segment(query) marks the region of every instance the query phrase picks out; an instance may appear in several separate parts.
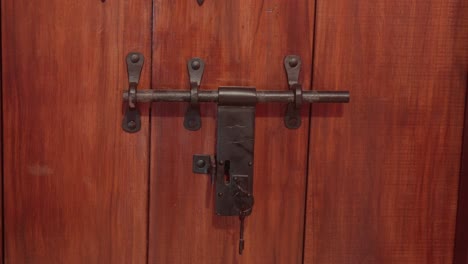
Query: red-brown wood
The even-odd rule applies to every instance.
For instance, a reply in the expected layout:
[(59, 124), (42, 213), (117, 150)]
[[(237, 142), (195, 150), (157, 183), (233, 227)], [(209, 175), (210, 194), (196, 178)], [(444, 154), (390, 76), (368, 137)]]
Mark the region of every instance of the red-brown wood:
[[(3, 117), (4, 121), (5, 263), (146, 263), (147, 229), (148, 131), (148, 113), (144, 108), (143, 129), (139, 134), (127, 134), (121, 130), (122, 110), (122, 91), (128, 82), (125, 61), (126, 52), (134, 50), (150, 53), (151, 17), (151, 1), (130, 0), (126, 1), (74, 1), (52, 0), (44, 1), (2, 0)], [(142, 85), (149, 86), (149, 66), (143, 72)]]
[[(0, 108), (2, 112), (1, 111), (0, 118), (0, 174), (1, 178), (0, 185), (0, 204), (2, 205), (2, 209), (0, 213), (0, 218), (2, 219), (2, 223), (0, 225), (0, 235), (2, 239), (0, 239), (0, 263), (3, 264), (4, 255), (3, 238), (3, 184), (3, 178), (4, 180), (3, 173), (3, 119), (2, 98), (2, 85), (1, 76), (0, 79)], [(0, 65), (0, 72), (2, 72), (2, 65)], [(1, 59), (1, 47), (0, 49), (0, 61)], [(0, 29), (1, 27), (1, 18), (0, 20)], [(0, 43), (1, 41), (1, 33), (0, 35)]]
[(468, 106), (467, 108), (468, 100), (468, 95), (467, 100), (465, 104), (465, 115), (464, 130), (461, 163), (459, 187), (458, 207), (457, 214), (457, 220), (455, 240), (454, 255), (454, 264), (468, 264)]
[[(183, 126), (183, 117), (187, 104), (154, 104), (152, 112), (151, 153), (149, 263), (302, 263), (307, 144), (308, 136), (308, 112), (304, 111), (303, 126), (297, 130), (289, 130), (284, 127), (283, 120), (285, 105), (258, 106), (257, 110), (254, 170), (254, 188), (255, 204), (252, 215), (246, 219), (245, 250), (243, 256), (238, 256), (239, 222), (238, 217), (219, 217), (214, 214), (214, 192), (208, 176), (192, 174), (192, 154), (214, 154), (216, 106), (205, 104), (202, 108), (202, 130), (195, 132), (186, 131)], [(305, 88), (309, 87), (311, 71), (314, 3), (306, 0), (289, 1), (275, 0), (258, 1), (242, 0), (206, 0), (201, 8), (196, 1), (166, 1), (156, 0), (154, 12), (153, 77), (153, 88), (162, 87), (189, 89), (186, 61), (193, 57), (201, 57), (206, 63), (201, 89), (215, 89), (223, 85), (255, 86), (259, 89), (288, 89), (283, 62), (284, 57), (289, 54), (301, 55), (303, 61), (302, 80)]]
[(373, 1), (317, 0), (316, 37), (313, 83), (314, 89), (350, 89), (352, 102), (344, 107), (327, 105), (313, 106), (309, 167), (305, 252), (305, 263), (448, 263), (452, 262), (465, 96), (467, 85), (468, 2), (461, 0), (438, 1), (434, 0), (419, 1), (415, 0), (396, 1), (392, 0)]

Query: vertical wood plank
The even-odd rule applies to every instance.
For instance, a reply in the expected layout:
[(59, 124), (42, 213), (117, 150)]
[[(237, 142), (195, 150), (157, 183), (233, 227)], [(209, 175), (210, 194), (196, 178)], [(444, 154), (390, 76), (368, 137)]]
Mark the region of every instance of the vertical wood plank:
[(344, 107), (324, 105), (312, 107), (312, 121), (306, 227), (305, 263), (451, 263), (453, 248), (465, 93), (467, 88), (468, 3), (461, 0), (438, 1), (434, 0), (377, 1), (319, 0), (317, 4), (316, 40), (313, 83), (314, 89), (350, 89), (352, 102)]
[[(4, 227), (4, 217), (3, 219), (4, 213), (4, 198), (3, 200), (4, 192), (4, 188), (3, 184), (4, 180), (3, 159), (3, 154), (4, 150), (3, 145), (3, 118), (2, 97), (3, 99), (2, 80), (3, 79), (0, 75), (0, 112), (1, 110), (0, 117), (0, 172), (1, 176), (0, 187), (0, 200), (1, 208), (0, 217), (1, 221), (0, 228), (0, 263), (3, 264), (4, 262), (4, 235), (3, 231)], [(0, 4), (0, 29), (1, 27), (1, 6)], [(3, 65), (0, 65), (0, 74), (2, 71)], [(0, 47), (0, 60), (1, 62), (1, 57), (2, 51)], [(0, 44), (2, 37), (0, 32)]]
[(457, 219), (455, 239), (454, 256), (454, 264), (468, 264), (468, 195), (468, 97), (467, 95), (465, 106), (465, 115), (464, 130), (461, 163), (459, 187), (458, 205), (457, 212)]
[[(239, 221), (237, 217), (219, 217), (214, 214), (214, 192), (207, 176), (192, 174), (192, 154), (214, 154), (216, 108), (212, 105), (202, 105), (202, 130), (195, 132), (185, 131), (182, 120), (187, 104), (153, 104), (152, 125), (149, 263), (300, 263), (302, 259), (308, 128), (306, 124), (297, 130), (289, 130), (284, 127), (283, 120), (285, 105), (257, 106), (254, 172), (254, 188), (255, 204), (252, 215), (246, 219), (244, 255), (238, 257)], [(195, 1), (167, 1), (155, 0), (155, 9), (153, 59), (153, 87), (189, 89), (186, 61), (193, 57), (201, 57), (206, 63), (201, 89), (215, 89), (224, 85), (254, 86), (258, 89), (288, 89), (283, 60), (287, 54), (299, 54), (303, 58), (302, 81), (305, 87), (309, 87), (312, 55), (313, 2), (304, 0), (285, 1), (281, 0), (252, 1), (246, 0), (206, 1), (200, 8)], [(303, 112), (303, 123), (308, 124), (308, 111)]]
[[(148, 110), (143, 109), (143, 130), (137, 134), (126, 134), (121, 130), (122, 111), (122, 91), (128, 82), (125, 61), (126, 53), (133, 50), (149, 53), (151, 40), (151, 1), (130, 0), (126, 1), (74, 1), (52, 0), (44, 1), (2, 0), (3, 108), (4, 113), (5, 251), (5, 263), (145, 263), (147, 231), (148, 127)], [(143, 73), (142, 86), (148, 86), (150, 74), (148, 66)]]

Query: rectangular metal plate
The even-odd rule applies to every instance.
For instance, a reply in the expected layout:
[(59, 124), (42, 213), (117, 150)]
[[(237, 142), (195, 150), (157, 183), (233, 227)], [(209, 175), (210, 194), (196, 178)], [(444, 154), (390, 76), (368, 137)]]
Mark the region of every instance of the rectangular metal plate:
[(217, 127), (217, 155), (216, 159), (218, 163), (216, 169), (216, 211), (217, 215), (230, 216), (240, 215), (239, 207), (236, 203), (235, 195), (238, 190), (239, 186), (251, 194), (253, 193), (253, 168), (254, 146), (255, 118), (255, 106), (218, 106)]

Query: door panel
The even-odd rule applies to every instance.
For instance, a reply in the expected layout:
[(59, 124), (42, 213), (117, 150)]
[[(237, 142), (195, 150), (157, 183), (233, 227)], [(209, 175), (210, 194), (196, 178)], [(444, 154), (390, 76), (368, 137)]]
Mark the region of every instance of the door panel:
[(458, 204), (457, 213), (457, 219), (455, 240), (454, 255), (454, 264), (467, 264), (468, 262), (468, 192), (468, 106), (467, 108), (468, 101), (468, 97), (467, 95), (465, 106), (465, 113), (464, 130), (460, 173), (459, 190)]
[[(299, 130), (287, 130), (283, 123), (285, 105), (258, 106), (257, 110), (254, 170), (254, 188), (255, 204), (252, 215), (246, 219), (245, 244), (244, 254), (240, 258), (237, 253), (239, 234), (239, 221), (237, 217), (226, 217), (214, 216), (214, 190), (207, 176), (192, 173), (192, 154), (214, 154), (216, 107), (212, 105), (202, 105), (202, 129), (195, 132), (184, 130), (183, 119), (187, 104), (158, 104), (153, 104), (151, 127), (151, 157), (149, 263), (298, 263), (302, 261), (308, 129), (308, 113), (304, 108), (303, 125)], [(215, 89), (223, 85), (255, 86), (259, 89), (288, 89), (283, 63), (284, 56), (295, 53), (303, 58), (301, 81), (307, 89), (310, 85), (314, 5), (312, 1), (301, 0), (292, 2), (276, 0), (259, 1), (237, 0), (218, 1), (206, 0), (201, 8), (196, 1), (169, 1), (155, 0), (152, 86), (187, 90), (190, 86), (185, 62), (192, 57), (201, 57), (206, 63), (201, 89)]]
[(317, 4), (316, 39), (313, 81), (314, 89), (347, 87), (351, 93), (351, 104), (344, 106), (313, 106), (310, 150), (305, 251), (305, 263), (451, 263), (453, 248), (465, 94), (467, 86), (467, 64), (468, 38), (467, 3), (461, 0), (439, 1), (377, 1), (319, 0)]
[[(3, 151), (4, 153), (3, 144), (3, 116), (0, 122), (0, 138), (2, 139), (0, 143), (0, 149), (1, 147), (0, 155), (0, 159), (2, 162), (0, 162), (0, 172), (2, 180), (1, 179), (0, 188), (0, 201), (3, 206), (3, 189), (4, 191), (3, 184), (4, 174), (3, 167)], [(2, 223), (0, 226), (0, 234), (2, 238), (1, 240), (0, 238), (0, 263), (2, 264), (4, 263), (3, 258), (4, 260), (4, 246), (3, 248), (4, 243), (3, 234), (4, 226)], [(3, 208), (0, 213), (0, 216), (3, 220)], [(2, 98), (0, 98), (0, 109), (2, 109)], [(0, 91), (1, 89), (1, 82), (2, 84), (1, 79), (0, 82)], [(4, 67), (0, 66), (0, 73), (2, 68)], [(0, 97), (2, 96), (2, 92), (0, 92)], [(1, 41), (1, 35), (0, 37), (0, 43)], [(0, 52), (0, 57), (1, 55), (1, 50)]]
[[(143, 130), (137, 134), (125, 134), (121, 129), (122, 111), (121, 92), (128, 82), (124, 57), (131, 49), (150, 53), (151, 17), (151, 1), (72, 1), (52, 0), (44, 1), (4, 0), (2, 4), (3, 102), (4, 133), (5, 235), (5, 263), (145, 263), (147, 231), (148, 123), (148, 110), (143, 109)], [(142, 75), (142, 86), (149, 86), (149, 66)]]

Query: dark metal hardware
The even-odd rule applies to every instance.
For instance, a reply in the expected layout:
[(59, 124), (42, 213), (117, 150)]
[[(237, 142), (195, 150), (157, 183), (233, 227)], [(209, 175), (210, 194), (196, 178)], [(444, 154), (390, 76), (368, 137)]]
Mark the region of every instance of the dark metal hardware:
[(241, 213), (247, 216), (251, 214), (253, 203), (253, 167), (248, 164), (253, 164), (254, 144), (255, 112), (255, 89), (235, 87), (229, 88), (223, 87), (219, 89), (220, 93), (220, 100), (218, 105), (217, 122), (217, 137), (216, 158), (217, 162), (215, 183), (216, 187), (216, 214), (224, 216), (239, 216)]
[(292, 129), (296, 129), (300, 127), (302, 122), (301, 121), (300, 113), (303, 99), (303, 93), (301, 84), (299, 84), (299, 77), (301, 65), (302, 63), (300, 57), (295, 55), (290, 55), (285, 57), (284, 64), (288, 79), (289, 88), (293, 91), (294, 95), (294, 102), (288, 103), (284, 121), (287, 128)]
[(241, 213), (247, 216), (251, 214), (253, 203), (253, 167), (254, 145), (255, 117), (255, 89), (242, 87), (222, 87), (219, 89), (220, 95), (220, 100), (218, 105), (217, 122), (217, 137), (216, 158), (213, 160), (210, 155), (194, 155), (192, 169), (193, 173), (206, 174), (211, 171), (215, 171), (215, 177), (214, 181), (216, 189), (216, 214), (224, 216), (239, 216)]
[(192, 169), (193, 173), (204, 174), (208, 174), (212, 167), (213, 167), (211, 161), (211, 156), (209, 155), (193, 155), (193, 164)]
[[(239, 216), (241, 224), (240, 229), (239, 254), (242, 254), (244, 246), (243, 232), (245, 217), (251, 214), (254, 202), (253, 191), (253, 168), (254, 146), (255, 118), (256, 92), (255, 88), (235, 87), (221, 87), (219, 90), (219, 97), (217, 119), (217, 141), (215, 165), (211, 166), (212, 171), (215, 171), (214, 178), (216, 193), (215, 199), (216, 207), (216, 214), (222, 216)], [(207, 164), (211, 164), (210, 156), (206, 155), (195, 155), (193, 158), (193, 172), (198, 173), (207, 173), (210, 169), (207, 168)]]
[(255, 118), (255, 112), (256, 96), (254, 88), (239, 88), (220, 88), (217, 119), (217, 140), (216, 155), (218, 162), (216, 169), (216, 211), (217, 215), (228, 216), (239, 216), (240, 222), (239, 254), (242, 254), (244, 247), (244, 225), (245, 217), (251, 214), (254, 202), (253, 191), (253, 168), (254, 146)]
[(240, 225), (239, 245), (239, 255), (242, 255), (244, 248), (245, 244), (244, 237), (244, 228), (245, 216), (246, 215), (243, 214), (239, 215)]
[(209, 155), (193, 155), (193, 162), (192, 169), (193, 173), (202, 174), (208, 174), (211, 176), (211, 180), (212, 184), (214, 184), (216, 175), (216, 161), (214, 157)]
[[(301, 65), (300, 57), (295, 55), (290, 55), (285, 58), (284, 63), (288, 79), (289, 91), (279, 91), (275, 90), (267, 91), (253, 91), (254, 96), (250, 99), (256, 103), (267, 103), (271, 102), (282, 103), (288, 103), (284, 120), (286, 128), (295, 129), (301, 127), (301, 119), (300, 114), (301, 106), (305, 103), (345, 103), (349, 102), (349, 92), (345, 91), (303, 91), (302, 86), (299, 82), (299, 77)], [(221, 103), (220, 95), (220, 91), (200, 91), (200, 87), (205, 65), (203, 61), (199, 58), (194, 58), (188, 61), (187, 66), (190, 79), (190, 91), (164, 89), (150, 90), (136, 90), (131, 84), (128, 91), (124, 91), (123, 96), (124, 101), (129, 101), (129, 106), (133, 105), (137, 102), (188, 102), (190, 103), (187, 109), (184, 120), (184, 127), (189, 130), (195, 131), (201, 129), (201, 120), (199, 103), (206, 102), (210, 102)], [(135, 74), (133, 67), (139, 66), (134, 63), (129, 65), (129, 78)], [(138, 53), (133, 53), (128, 56), (133, 56), (137, 55), (143, 59), (143, 55)], [(127, 125), (124, 130), (130, 132), (134, 132), (139, 131), (134, 129), (129, 130)], [(232, 98), (232, 100), (240, 100), (238, 99)]]
[(136, 106), (136, 102), (189, 102), (184, 121), (185, 128), (192, 131), (200, 129), (201, 125), (200, 110), (199, 104), (203, 102), (213, 102), (218, 104), (217, 111), (217, 132), (216, 155), (193, 155), (192, 172), (200, 174), (209, 174), (216, 190), (215, 201), (215, 211), (218, 216), (238, 216), (240, 220), (239, 254), (242, 254), (244, 246), (244, 219), (251, 214), (254, 203), (253, 188), (253, 171), (254, 149), (255, 115), (256, 104), (261, 103), (275, 102), (288, 104), (284, 121), (287, 128), (295, 129), (301, 126), (300, 108), (304, 103), (349, 103), (349, 91), (303, 91), (299, 79), (301, 64), (300, 58), (295, 55), (290, 55), (285, 58), (284, 65), (288, 79), (289, 91), (258, 91), (252, 87), (221, 87), (216, 91), (200, 91), (200, 87), (205, 65), (201, 58), (194, 58), (188, 61), (187, 67), (190, 79), (190, 91), (164, 89), (146, 90), (136, 90), (143, 63), (143, 55), (138, 53), (132, 53), (127, 56), (127, 61), (129, 76), (129, 90), (123, 93), (123, 98), (128, 104), (123, 123), (124, 130), (128, 132), (137, 132), (140, 128), (140, 118)]
[(136, 107), (137, 99), (137, 88), (139, 81), (144, 62), (144, 58), (142, 54), (133, 52), (128, 54), (126, 59), (128, 75), (129, 83), (129, 88), (126, 95), (127, 99), (126, 109), (122, 123), (122, 127), (126, 132), (133, 133), (138, 132), (141, 128), (141, 120), (139, 111)]
[(193, 58), (188, 61), (187, 65), (190, 81), (190, 88), (191, 86), (190, 95), (190, 104), (187, 109), (184, 120), (184, 127), (189, 130), (195, 131), (201, 129), (201, 120), (199, 103), (198, 96), (198, 90), (200, 86), (204, 70), (205, 65), (203, 61), (199, 58)]
[[(159, 90), (138, 90), (136, 96), (136, 102), (190, 102), (191, 96), (190, 91), (163, 89)], [(349, 102), (349, 92), (345, 91), (318, 91), (313, 90), (309, 91), (302, 91), (302, 103), (345, 103)], [(296, 94), (292, 90), (286, 91), (263, 91), (256, 90), (256, 103), (294, 103)], [(204, 91), (198, 91), (198, 103), (217, 103), (219, 100), (219, 90), (206, 90)], [(123, 100), (128, 102), (128, 91), (123, 91)]]
[(197, 0), (197, 3), (201, 6), (204, 2), (204, 0)]

